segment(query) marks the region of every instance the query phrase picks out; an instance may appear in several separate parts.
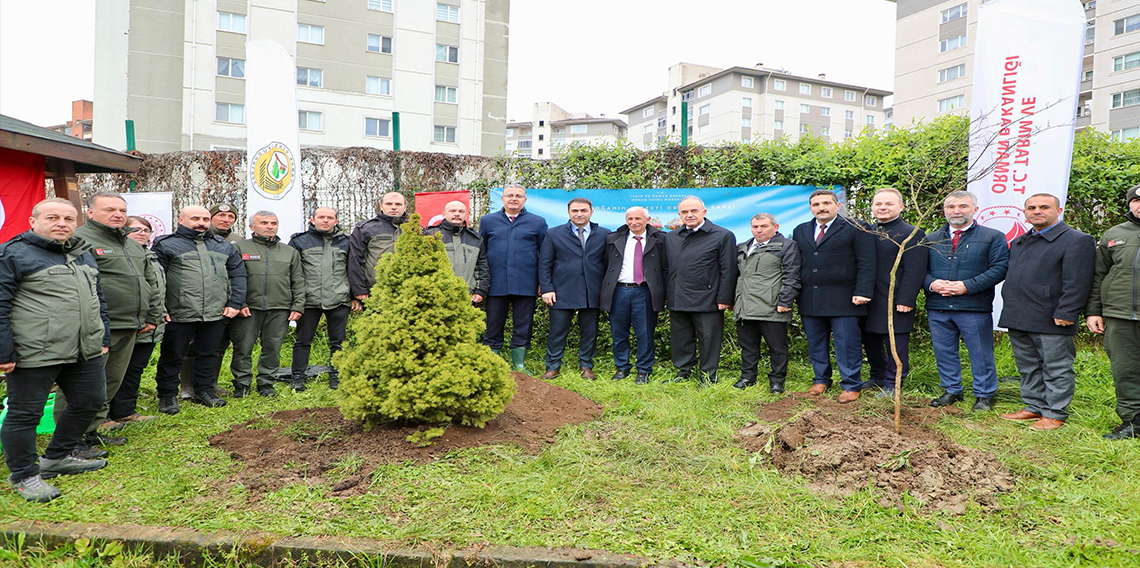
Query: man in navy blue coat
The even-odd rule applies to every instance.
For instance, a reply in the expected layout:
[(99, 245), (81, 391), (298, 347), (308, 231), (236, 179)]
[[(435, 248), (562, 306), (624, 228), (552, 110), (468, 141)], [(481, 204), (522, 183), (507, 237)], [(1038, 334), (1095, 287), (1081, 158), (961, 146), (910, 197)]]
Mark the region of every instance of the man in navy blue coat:
[(543, 218), (525, 210), (526, 189), (517, 185), (509, 185), (504, 188), (502, 199), (503, 207), (500, 211), (483, 216), (480, 221), (479, 234), (484, 239), (491, 278), (490, 292), (486, 299), (487, 325), (484, 342), (497, 354), (504, 345), (504, 330), (508, 310), (513, 313), (513, 331), (510, 343), (512, 366), (515, 370), (524, 371), (525, 350), (530, 346), (533, 318), (536, 305), (535, 298), (538, 293), (538, 262), (540, 249), (547, 232), (547, 224)]
[(839, 403), (847, 403), (858, 399), (862, 385), (861, 372), (863, 363), (860, 318), (867, 315), (867, 305), (873, 297), (875, 288), (876, 244), (872, 234), (839, 215), (840, 205), (834, 192), (826, 190), (817, 190), (808, 198), (814, 220), (802, 223), (793, 230), (793, 237), (801, 251), (801, 286), (798, 302), (814, 374), (813, 384), (808, 393), (817, 396), (822, 394), (832, 385), (829, 340), (834, 340), (836, 362), (840, 375), (842, 392), (838, 398)]
[(550, 228), (541, 248), (538, 271), (541, 296), (549, 309), (549, 331), (543, 380), (549, 380), (559, 375), (567, 337), (576, 311), (580, 334), (578, 359), (580, 376), (589, 380), (597, 378), (592, 370), (595, 352), (600, 306), (600, 292), (605, 274), (605, 243), (609, 230), (590, 221), (593, 212), (592, 201), (578, 196), (568, 202), (569, 223)]

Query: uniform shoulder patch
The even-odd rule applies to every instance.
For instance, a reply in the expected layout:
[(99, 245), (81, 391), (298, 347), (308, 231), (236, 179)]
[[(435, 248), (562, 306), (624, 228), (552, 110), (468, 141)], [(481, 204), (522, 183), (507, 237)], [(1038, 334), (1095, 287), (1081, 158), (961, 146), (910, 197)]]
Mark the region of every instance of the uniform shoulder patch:
[(1124, 245), (1126, 241), (1125, 239), (1115, 239), (1110, 241), (1105, 245), (1109, 248), (1116, 246)]
[(242, 260), (251, 260), (256, 261), (261, 260), (261, 255), (259, 254), (241, 254)]

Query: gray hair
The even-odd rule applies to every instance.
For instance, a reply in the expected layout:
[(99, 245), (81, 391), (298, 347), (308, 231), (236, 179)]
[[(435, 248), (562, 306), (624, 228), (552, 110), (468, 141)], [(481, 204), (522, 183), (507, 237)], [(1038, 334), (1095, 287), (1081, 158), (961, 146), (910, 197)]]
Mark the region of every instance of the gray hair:
[(258, 217), (262, 217), (271, 218), (277, 219), (277, 215), (273, 212), (265, 210), (260, 210), (262, 211), (258, 211), (251, 216), (251, 224), (254, 218)]
[(90, 208), (94, 207), (95, 203), (98, 198), (113, 198), (121, 200), (125, 203), (125, 199), (120, 194), (111, 192), (98, 192), (85, 197), (85, 207)]
[(774, 225), (779, 225), (774, 215), (764, 212), (765, 213), (760, 213), (752, 217), (751, 221), (767, 220)]
[(689, 195), (680, 200), (679, 204), (685, 201), (690, 200), (696, 200), (700, 205), (703, 210), (706, 206), (702, 199), (694, 195)]
[(944, 204), (952, 201), (956, 201), (969, 198), (975, 208), (978, 204), (977, 196), (968, 191), (958, 190), (959, 191), (954, 191), (948, 194), (944, 201)]
[(629, 208), (625, 211), (625, 215), (629, 216), (627, 215), (637, 212), (641, 212), (647, 219), (650, 216), (648, 211), (645, 207), (639, 206), (634, 206)]

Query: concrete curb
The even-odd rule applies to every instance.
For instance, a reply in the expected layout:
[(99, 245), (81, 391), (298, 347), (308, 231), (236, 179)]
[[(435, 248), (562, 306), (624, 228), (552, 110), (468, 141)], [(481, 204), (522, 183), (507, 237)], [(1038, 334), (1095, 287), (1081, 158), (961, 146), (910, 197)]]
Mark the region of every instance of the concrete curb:
[(184, 566), (202, 567), (208, 561), (229, 561), (238, 566), (278, 567), (356, 561), (362, 565), (396, 568), (469, 568), (476, 566), (503, 568), (642, 568), (650, 565), (649, 561), (632, 556), (582, 549), (521, 548), (491, 546), (448, 550), (394, 549), (381, 540), (357, 538), (325, 537), (283, 537), (269, 533), (205, 532), (182, 528), (82, 523), (52, 523), (39, 521), (0, 524), (0, 536), (10, 543), (20, 533), (25, 535), (25, 547), (39, 546), (49, 550), (69, 545), (81, 537), (96, 541), (119, 541), (127, 551), (154, 555), (156, 559), (176, 555)]

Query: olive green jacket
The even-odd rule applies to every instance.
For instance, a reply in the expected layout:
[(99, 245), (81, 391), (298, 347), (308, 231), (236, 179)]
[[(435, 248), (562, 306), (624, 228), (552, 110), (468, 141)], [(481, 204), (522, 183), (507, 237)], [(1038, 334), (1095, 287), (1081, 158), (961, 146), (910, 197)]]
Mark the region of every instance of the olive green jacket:
[[(136, 339), (136, 344), (141, 343), (160, 343), (164, 337), (165, 325), (165, 306), (164, 304), (163, 315), (155, 329), (138, 335)], [(147, 253), (147, 259), (154, 267), (159, 280), (159, 289), (165, 299), (166, 281), (166, 276), (164, 271), (158, 261), (157, 257), (153, 252), (148, 250)]]
[(1086, 315), (1109, 317), (1136, 321), (1140, 319), (1140, 220), (1129, 212), (1126, 216), (1128, 220), (1107, 230), (1096, 247), (1095, 268), (1091, 290), (1085, 309)]
[(305, 277), (300, 255), (296, 249), (285, 244), (277, 237), (267, 238), (255, 235), (251, 238), (239, 242), (235, 245), (246, 267), (247, 279), (247, 290), (245, 306), (257, 310), (273, 310), (286, 309), (303, 313), (305, 305)]
[(111, 329), (116, 330), (128, 329), (139, 330), (147, 323), (157, 325), (165, 314), (165, 287), (160, 285), (154, 264), (148, 261), (148, 251), (141, 245), (127, 236), (130, 230), (118, 229), (87, 219), (84, 224), (76, 230), (75, 235), (91, 245), (93, 254), (99, 267), (100, 280), (108, 307)]

